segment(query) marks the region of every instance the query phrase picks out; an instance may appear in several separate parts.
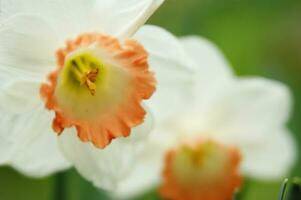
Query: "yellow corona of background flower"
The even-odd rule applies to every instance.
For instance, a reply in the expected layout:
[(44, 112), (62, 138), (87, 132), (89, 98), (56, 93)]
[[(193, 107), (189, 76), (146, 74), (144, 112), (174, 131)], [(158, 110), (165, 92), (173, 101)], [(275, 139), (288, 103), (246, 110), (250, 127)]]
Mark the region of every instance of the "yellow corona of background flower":
[[(140, 154), (140, 158), (135, 170), (120, 185), (112, 195), (116, 197), (129, 198), (142, 193), (154, 187), (160, 186), (160, 194), (167, 199), (181, 200), (185, 199), (194, 200), (198, 199), (207, 200), (231, 200), (234, 192), (242, 186), (244, 176), (267, 180), (276, 180), (286, 175), (296, 159), (296, 153), (295, 144), (286, 126), (290, 112), (291, 104), (290, 92), (286, 86), (278, 82), (257, 77), (239, 78), (235, 76), (224, 57), (214, 45), (205, 39), (195, 36), (191, 36), (178, 39), (158, 27), (148, 26), (140, 30), (135, 37), (143, 42), (150, 52), (150, 61), (160, 51), (165, 52), (165, 56), (175, 67), (191, 69), (183, 79), (178, 78), (182, 85), (181, 91), (171, 94), (169, 98), (159, 104), (150, 104), (155, 116), (155, 127), (149, 138), (145, 151)], [(158, 37), (159, 41), (152, 37), (145, 36), (144, 32), (151, 32)]]
[[(164, 0), (21, 0), (5, 0), (1, 2), (0, 51), (0, 110), (1, 114), (0, 147), (0, 164), (9, 165), (27, 175), (39, 177), (74, 166), (84, 177), (93, 182), (96, 186), (110, 189), (130, 171), (135, 160), (135, 156), (143, 142), (142, 138), (150, 131), (152, 119), (148, 114), (143, 124), (146, 113), (142, 101), (150, 98), (155, 90), (156, 80), (151, 70), (159, 74), (158, 81), (164, 88), (164, 83), (158, 70), (165, 64), (152, 63), (159, 66), (149, 66), (147, 49), (136, 40), (130, 38), (139, 29)], [(164, 96), (159, 87), (155, 102)], [(176, 84), (168, 83), (166, 87), (177, 85), (176, 79), (172, 79)], [(166, 68), (162, 70), (173, 70), (173, 68)], [(53, 132), (61, 136), (56, 138)]]

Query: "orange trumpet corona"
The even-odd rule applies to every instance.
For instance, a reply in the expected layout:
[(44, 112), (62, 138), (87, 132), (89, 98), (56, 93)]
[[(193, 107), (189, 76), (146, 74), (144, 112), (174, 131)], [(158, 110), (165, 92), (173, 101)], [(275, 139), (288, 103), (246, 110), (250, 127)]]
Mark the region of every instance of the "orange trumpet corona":
[(137, 41), (130, 39), (126, 40), (121, 44), (116, 38), (101, 34), (82, 34), (74, 40), (68, 41), (65, 48), (57, 50), (57, 60), (58, 66), (56, 70), (49, 74), (48, 79), (49, 83), (42, 84), (40, 91), (41, 95), (44, 99), (46, 108), (55, 112), (55, 117), (52, 125), (55, 132), (61, 134), (65, 128), (75, 127), (79, 138), (83, 141), (90, 141), (99, 148), (103, 148), (111, 142), (113, 138), (128, 136), (132, 128), (142, 123), (146, 112), (141, 104), (142, 100), (149, 99), (155, 90), (155, 79), (153, 73), (149, 71), (147, 59), (148, 55), (144, 48)]

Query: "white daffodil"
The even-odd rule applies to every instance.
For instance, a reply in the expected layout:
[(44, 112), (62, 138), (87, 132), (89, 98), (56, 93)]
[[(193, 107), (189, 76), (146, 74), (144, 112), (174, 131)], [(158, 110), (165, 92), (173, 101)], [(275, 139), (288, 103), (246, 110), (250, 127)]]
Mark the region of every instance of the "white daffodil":
[(155, 79), (153, 74), (148, 68), (148, 54), (142, 45), (135, 40), (130, 38), (137, 30), (165, 0), (5, 0), (1, 0), (0, 15), (1, 24), (0, 29), (0, 127), (0, 165), (9, 165), (29, 176), (39, 177), (74, 166), (84, 177), (91, 181), (97, 186), (107, 189), (115, 187), (119, 180), (128, 174), (135, 160), (136, 153), (140, 150), (143, 137), (150, 131), (152, 123), (150, 115), (141, 126), (135, 127), (143, 122), (146, 113), (141, 103), (152, 95), (155, 89)]
[[(242, 184), (242, 175), (267, 180), (273, 180), (286, 176), (296, 157), (295, 144), (286, 126), (291, 106), (291, 99), (289, 91), (286, 86), (278, 82), (256, 77), (244, 78), (239, 78), (235, 76), (224, 57), (216, 47), (205, 39), (191, 36), (178, 39), (160, 28), (146, 26), (139, 30), (135, 37), (142, 42), (150, 52), (150, 63), (157, 63), (165, 59), (167, 65), (184, 69), (183, 65), (192, 71), (190, 78), (178, 79), (183, 87), (177, 93), (170, 90), (170, 97), (160, 102), (153, 101), (150, 106), (154, 112), (155, 120), (155, 128), (149, 139), (145, 149), (141, 155), (135, 170), (116, 189), (112, 195), (116, 197), (128, 198), (142, 193), (156, 186), (161, 186), (161, 194), (164, 198), (177, 200), (184, 199), (194, 200), (198, 199), (211, 200), (222, 200), (231, 199), (231, 194)], [(173, 78), (166, 73), (166, 80)], [(146, 32), (154, 32), (145, 36)], [(161, 53), (162, 58), (156, 56)]]

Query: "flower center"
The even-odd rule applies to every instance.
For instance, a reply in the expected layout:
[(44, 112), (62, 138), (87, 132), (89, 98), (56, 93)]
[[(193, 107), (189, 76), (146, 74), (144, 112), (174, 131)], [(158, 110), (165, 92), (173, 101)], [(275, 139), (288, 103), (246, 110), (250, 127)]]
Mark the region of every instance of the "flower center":
[(163, 196), (168, 199), (188, 199), (195, 200), (193, 199), (216, 200), (226, 200), (231, 199), (232, 196), (237, 187), (241, 186), (241, 178), (239, 174), (239, 169), (240, 155), (237, 149), (225, 146), (211, 140), (204, 141), (200, 141), (187, 144), (181, 146), (175, 150), (169, 152), (166, 157), (166, 161), (163, 175), (164, 177), (164, 183), (161, 191)]
[(101, 65), (99, 61), (95, 58), (87, 53), (81, 53), (81, 54), (73, 56), (67, 60), (67, 61), (64, 68), (66, 69), (65, 72), (69, 79), (72, 81), (76, 80), (78, 82), (73, 84), (76, 84), (81, 87), (83, 86), (88, 89), (90, 93), (94, 96), (96, 91), (96, 85), (95, 83), (97, 79), (97, 77), (99, 73), (99, 69)]
[(100, 60), (94, 57), (89, 53), (87, 52), (82, 52), (84, 53), (79, 53), (75, 55), (70, 56), (66, 61), (63, 69), (64, 69), (61, 76), (63, 81), (65, 85), (72, 85), (75, 87), (79, 87), (80, 90), (84, 89), (89, 91), (92, 96), (96, 95), (95, 94), (97, 85), (96, 82), (98, 80), (98, 76), (100, 72), (100, 68), (102, 67)]
[(202, 184), (204, 181), (207, 184), (212, 181), (223, 176), (223, 172), (225, 167), (227, 167), (228, 163), (228, 158), (225, 154), (224, 149), (220, 148), (220, 146), (212, 141), (208, 141), (204, 143), (193, 148), (186, 146), (182, 146), (175, 155), (172, 164), (173, 171), (178, 181), (184, 184)]

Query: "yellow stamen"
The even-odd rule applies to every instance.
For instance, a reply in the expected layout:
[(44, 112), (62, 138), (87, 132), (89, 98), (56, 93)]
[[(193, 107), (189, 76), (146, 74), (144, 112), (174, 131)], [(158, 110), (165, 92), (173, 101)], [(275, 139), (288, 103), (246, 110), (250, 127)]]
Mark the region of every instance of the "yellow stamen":
[(95, 96), (96, 88), (96, 82), (99, 70), (100, 65), (94, 58), (87, 54), (81, 54), (71, 57), (67, 62), (67, 67), (76, 80), (78, 81), (80, 86), (84, 86), (90, 91), (91, 95)]

